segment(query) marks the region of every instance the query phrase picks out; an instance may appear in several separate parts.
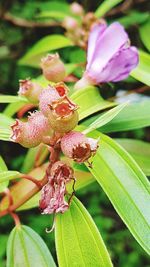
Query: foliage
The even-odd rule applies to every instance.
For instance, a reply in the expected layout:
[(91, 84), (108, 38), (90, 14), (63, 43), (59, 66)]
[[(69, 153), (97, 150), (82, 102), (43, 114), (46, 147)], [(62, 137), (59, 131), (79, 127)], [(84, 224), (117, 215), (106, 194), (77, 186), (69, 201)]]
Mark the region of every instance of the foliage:
[[(150, 80), (150, 60), (149, 47), (150, 19), (147, 11), (149, 0), (130, 4), (127, 0), (101, 1), (81, 1), (86, 12), (92, 11), (97, 18), (104, 18), (109, 23), (117, 20), (124, 25), (128, 32), (132, 43), (139, 48), (139, 65), (131, 73), (130, 77), (124, 81), (87, 87), (77, 91), (74, 90), (74, 82), (81, 78), (85, 68), (86, 52), (67, 32), (63, 24), (64, 18), (71, 16), (80, 23), (82, 18), (73, 14), (70, 9), (69, 1), (27, 1), (22, 3), (17, 0), (12, 4), (7, 1), (5, 5), (0, 4), (2, 16), (0, 35), (1, 44), (0, 49), (1, 71), (2, 72), (0, 101), (1, 105), (0, 124), (1, 155), (0, 160), (0, 191), (1, 195), (0, 208), (0, 224), (1, 228), (0, 241), (0, 266), (16, 267), (31, 266), (80, 266), (107, 267), (111, 266), (126, 267), (148, 267), (148, 257), (146, 253), (150, 254), (149, 234), (150, 226), (148, 205), (149, 199), (149, 182), (146, 176), (150, 176), (150, 148), (149, 144), (150, 108), (149, 92)], [(49, 151), (46, 145), (41, 144), (35, 148), (25, 149), (10, 141), (11, 127), (15, 117), (26, 119), (27, 111), (37, 108), (29, 102), (26, 97), (17, 96), (18, 86), (18, 80), (30, 77), (44, 87), (49, 83), (40, 73), (40, 58), (48, 53), (58, 52), (65, 65), (67, 76), (65, 81), (70, 89), (70, 97), (79, 107), (79, 124), (75, 129), (99, 140), (99, 147), (97, 153), (92, 159), (92, 169), (90, 163), (78, 164), (66, 159), (74, 169), (76, 180), (75, 188), (77, 197), (73, 197), (70, 207), (65, 213), (56, 215), (55, 233), (46, 234), (45, 229), (53, 223), (51, 215), (40, 215), (38, 208), (40, 195), (38, 186), (30, 180), (30, 176), (38, 182), (43, 178), (48, 163)], [(16, 224), (15, 228), (9, 216), (2, 218), (9, 212)], [(120, 89), (125, 90), (121, 102), (119, 97)], [(67, 189), (70, 194), (72, 193), (72, 185), (68, 184)], [(21, 220), (21, 225), (16, 216), (16, 210)], [(129, 98), (133, 94), (133, 101)], [(136, 101), (137, 93), (139, 97)]]

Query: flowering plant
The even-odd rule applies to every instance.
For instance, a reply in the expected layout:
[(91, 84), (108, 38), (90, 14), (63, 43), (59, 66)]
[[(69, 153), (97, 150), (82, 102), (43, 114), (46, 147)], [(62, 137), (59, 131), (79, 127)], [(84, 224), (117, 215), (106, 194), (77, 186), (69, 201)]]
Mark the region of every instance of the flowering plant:
[[(144, 147), (148, 150), (149, 146), (146, 142), (121, 138), (113, 138), (113, 132), (120, 133), (150, 126), (149, 99), (133, 102), (127, 101), (131, 93), (123, 93), (123, 97), (119, 97), (120, 89), (115, 96), (114, 89), (132, 79), (136, 79), (146, 84), (146, 91), (149, 80), (144, 78), (147, 74), (141, 75), (142, 56), (145, 52), (139, 52), (137, 48), (132, 45), (125, 27), (119, 22), (112, 22), (108, 27), (102, 10), (106, 9), (109, 1), (105, 0), (95, 12), (86, 12), (82, 6), (77, 3), (69, 4), (64, 12), (58, 11), (46, 16), (54, 17), (54, 22), (65, 30), (65, 36), (57, 34), (44, 37), (19, 60), (19, 64), (39, 68), (41, 72), (39, 77), (20, 77), (17, 96), (0, 95), (0, 102), (9, 104), (1, 114), (0, 139), (4, 141), (8, 141), (13, 148), (19, 147), (23, 153), (28, 149), (27, 154), (23, 156), (24, 162), (21, 167), (9, 171), (4, 160), (0, 156), (0, 218), (9, 215), (14, 219), (15, 227), (8, 238), (7, 253), (7, 267), (37, 266), (42, 267), (56, 265), (47, 246), (38, 234), (28, 226), (24, 225), (23, 211), (38, 207), (35, 218), (44, 218), (43, 222), (50, 219), (42, 228), (50, 238), (55, 231), (55, 239), (58, 267), (74, 266), (109, 267), (115, 262), (112, 249), (106, 246), (101, 235), (101, 224), (97, 227), (92, 217), (78, 198), (82, 197), (83, 188), (88, 191), (95, 182), (96, 188), (100, 185), (110, 200), (116, 211), (141, 247), (149, 254), (149, 240), (148, 236), (149, 230), (148, 202), (149, 198), (149, 183), (146, 176), (150, 175), (148, 161)], [(75, 59), (67, 63), (70, 52), (72, 56), (75, 50)], [(66, 54), (57, 49), (69, 47)], [(108, 92), (113, 92), (113, 97), (106, 96)], [(94, 199), (88, 194), (87, 201)]]

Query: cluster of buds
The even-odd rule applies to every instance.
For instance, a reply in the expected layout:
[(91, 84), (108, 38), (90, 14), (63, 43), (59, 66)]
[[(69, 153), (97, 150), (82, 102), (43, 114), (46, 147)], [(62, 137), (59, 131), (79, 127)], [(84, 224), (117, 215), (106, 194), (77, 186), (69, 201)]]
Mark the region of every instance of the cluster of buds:
[[(26, 97), (30, 102), (35, 104), (40, 109), (31, 113), (30, 113), (27, 119), (19, 120), (17, 119), (11, 127), (12, 129), (12, 133), (11, 140), (27, 148), (35, 147), (42, 143), (46, 144), (49, 148), (50, 151), (49, 166), (46, 172), (46, 178), (47, 184), (45, 184), (41, 191), (41, 198), (39, 203), (42, 214), (61, 213), (65, 212), (68, 208), (72, 197), (74, 193), (74, 183), (75, 181), (73, 169), (59, 159), (62, 152), (65, 156), (79, 163), (87, 161), (96, 151), (98, 146), (97, 141), (91, 138), (88, 138), (83, 134), (74, 130), (78, 123), (79, 118), (78, 113), (78, 107), (69, 97), (69, 89), (63, 81), (65, 75), (64, 66), (57, 53), (56, 55), (48, 55), (43, 59), (41, 64), (43, 73), (46, 79), (51, 82), (45, 89), (37, 83), (28, 79), (20, 81), (19, 95)], [(68, 195), (66, 188), (67, 184), (73, 180), (73, 191), (68, 201), (64, 198)]]
[(75, 2), (70, 5), (70, 11), (72, 15), (73, 16), (69, 16), (65, 17), (64, 21), (63, 21), (62, 25), (66, 30), (66, 36), (73, 41), (75, 45), (80, 46), (80, 47), (85, 49), (87, 46), (88, 39), (89, 33), (92, 27), (96, 24), (98, 24), (102, 22), (103, 20), (98, 19), (94, 14), (95, 13), (90, 12), (86, 13), (81, 5)]

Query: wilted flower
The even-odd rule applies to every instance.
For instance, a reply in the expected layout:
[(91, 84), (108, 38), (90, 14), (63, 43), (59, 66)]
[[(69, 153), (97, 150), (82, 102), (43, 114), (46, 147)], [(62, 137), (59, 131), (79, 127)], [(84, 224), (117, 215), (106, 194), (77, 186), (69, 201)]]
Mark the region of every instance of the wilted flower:
[(40, 85), (36, 82), (31, 81), (31, 80), (30, 78), (23, 80), (21, 80), (19, 82), (19, 86), (20, 84), (18, 94), (22, 96), (25, 96), (31, 103), (38, 104), (39, 100), (39, 96), (43, 89), (41, 85)]
[(41, 59), (41, 66), (43, 73), (43, 74), (47, 80), (54, 82), (59, 82), (63, 80), (64, 80), (66, 73), (64, 63), (61, 61), (58, 53), (54, 54), (49, 54), (45, 57)]
[(104, 23), (95, 25), (91, 31), (88, 42), (87, 61), (86, 71), (85, 71), (83, 76), (81, 80), (79, 80), (75, 86), (76, 90), (81, 88), (89, 85), (93, 85), (106, 82), (116, 82), (127, 78), (131, 71), (137, 66), (138, 62), (138, 52), (135, 46), (130, 46), (129, 38), (122, 25), (116, 22), (108, 26)]
[(72, 131), (63, 136), (61, 140), (61, 147), (62, 151), (67, 157), (71, 158), (77, 162), (79, 163), (87, 161), (96, 151), (98, 147), (98, 141), (94, 139), (90, 138), (88, 138), (83, 134), (79, 132)]
[(17, 119), (15, 123), (11, 126), (12, 130), (12, 136), (9, 138), (13, 141), (20, 144), (25, 147), (28, 148), (34, 147), (40, 144), (45, 136), (49, 135), (49, 137), (52, 133), (53, 132), (51, 128), (47, 118), (40, 112), (37, 111), (37, 112), (30, 114), (30, 115), (27, 122), (24, 122), (20, 121)]
[(48, 183), (43, 187), (41, 192), (40, 207), (42, 214), (62, 213), (63, 213), (68, 209), (69, 205), (65, 200), (64, 198), (66, 194), (66, 184), (73, 179), (73, 169), (61, 161), (57, 161), (59, 162), (54, 163), (50, 171), (50, 175), (48, 175)]

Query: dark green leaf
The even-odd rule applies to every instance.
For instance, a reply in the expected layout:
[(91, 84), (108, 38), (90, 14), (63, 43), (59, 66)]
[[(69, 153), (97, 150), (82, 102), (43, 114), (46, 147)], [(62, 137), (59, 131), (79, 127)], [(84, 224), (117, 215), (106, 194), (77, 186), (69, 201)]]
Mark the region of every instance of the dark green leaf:
[(150, 34), (150, 19), (142, 26), (141, 26), (139, 30), (141, 39), (143, 42), (146, 48), (150, 51), (150, 42), (149, 38)]

